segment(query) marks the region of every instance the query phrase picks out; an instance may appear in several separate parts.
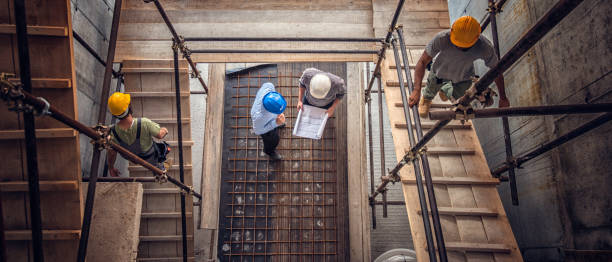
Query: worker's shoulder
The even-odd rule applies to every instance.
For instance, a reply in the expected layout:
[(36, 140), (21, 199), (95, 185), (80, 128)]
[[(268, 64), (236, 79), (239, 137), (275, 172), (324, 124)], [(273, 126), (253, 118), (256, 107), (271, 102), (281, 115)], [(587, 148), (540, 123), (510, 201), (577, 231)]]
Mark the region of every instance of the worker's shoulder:
[(446, 29), (439, 32), (433, 37), (432, 41), (439, 41), (446, 40), (450, 41), (450, 29)]
[(157, 123), (150, 119), (145, 117), (141, 117), (140, 119), (139, 117), (141, 124), (149, 125), (147, 124), (157, 124)]

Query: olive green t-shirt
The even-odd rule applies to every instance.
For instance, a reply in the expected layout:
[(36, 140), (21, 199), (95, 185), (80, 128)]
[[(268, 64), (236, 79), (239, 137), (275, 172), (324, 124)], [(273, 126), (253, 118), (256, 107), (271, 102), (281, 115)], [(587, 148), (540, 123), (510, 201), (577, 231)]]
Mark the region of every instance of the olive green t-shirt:
[[(140, 142), (141, 150), (143, 153), (150, 149), (152, 145), (153, 141), (152, 137), (158, 135), (160, 131), (160, 126), (156, 123), (147, 118), (141, 118), (141, 127)], [(129, 129), (122, 129), (119, 125), (115, 125), (115, 129), (118, 136), (124, 143), (131, 144), (135, 141), (137, 133), (137, 118), (133, 118), (132, 124)], [(114, 136), (113, 132), (110, 132), (114, 142), (119, 143)]]

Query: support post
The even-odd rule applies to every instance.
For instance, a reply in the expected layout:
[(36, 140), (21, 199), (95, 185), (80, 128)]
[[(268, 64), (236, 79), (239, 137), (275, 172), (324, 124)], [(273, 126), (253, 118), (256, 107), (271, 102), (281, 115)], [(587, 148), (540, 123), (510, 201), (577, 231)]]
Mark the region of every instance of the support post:
[[(179, 168), (180, 182), (184, 184), (184, 167), (182, 135), (181, 101), (180, 88), (180, 75), (179, 71), (178, 50), (179, 41), (176, 38), (173, 46), (174, 66), (175, 92), (177, 125), (178, 139)], [(185, 194), (181, 193), (180, 199), (181, 203), (181, 217), (182, 239), (182, 248), (183, 262), (187, 262), (188, 257), (187, 252), (187, 238), (186, 213)]]
[[(366, 98), (367, 107), (368, 129), (368, 137), (369, 159), (370, 186), (370, 195), (374, 194), (374, 165), (373, 154), (372, 119), (372, 102), (370, 97)], [(375, 205), (372, 205), (370, 201), (372, 220), (372, 228), (376, 230), (376, 214)], [(366, 79), (370, 79), (370, 66), (369, 61), (366, 65)], [(382, 130), (379, 131), (382, 132)]]
[[(430, 224), (428, 207), (421, 173), (421, 167), (417, 158), (413, 158), (412, 161), (421, 208), (422, 216), (426, 235), (427, 245), (430, 261), (437, 261), (431, 226)], [(404, 84), (402, 69), (402, 60), (399, 55), (396, 41), (394, 38), (392, 42), (398, 78), (400, 85), (400, 90), (405, 120), (406, 122), (409, 140), (411, 146), (415, 145), (414, 131), (408, 105), (408, 96)], [(432, 205), (431, 209), (435, 232), (441, 261), (446, 261), (446, 253), (442, 237), (441, 226), (439, 233), (434, 214), (434, 211), (437, 216), (437, 206)], [(402, 44), (402, 54), (404, 58), (403, 62), (409, 88), (412, 83), (410, 72), (408, 59)], [(415, 117), (414, 121), (415, 127), (418, 132), (420, 129), (420, 119)], [(403, 44), (403, 36), (398, 27), (398, 37)], [(423, 170), (429, 171), (429, 163), (423, 163)], [(428, 188), (428, 193), (433, 194), (433, 185), (432, 188)], [(427, 158), (426, 154), (422, 154), (420, 158)], [(431, 205), (432, 199), (430, 194), (429, 200)], [(435, 204), (435, 195), (433, 195), (433, 203)], [(427, 173), (425, 177), (427, 183)], [(429, 181), (431, 179), (429, 174)], [(437, 222), (439, 223), (439, 218)]]
[[(91, 165), (90, 168), (90, 181), (88, 184), (88, 191), (86, 197), (81, 233), (81, 237), (79, 243), (77, 259), (78, 262), (82, 262), (86, 261), (88, 240), (91, 224), (95, 195), (101, 152), (99, 147), (94, 146)], [(117, 36), (122, 4), (122, 0), (116, 0), (115, 3), (111, 29), (103, 82), (98, 115), (98, 124), (102, 125), (105, 123), (107, 114), (107, 100), (109, 93), (113, 69), (112, 69), (115, 51)]]
[[(500, 9), (496, 4), (494, 0), (489, 0), (489, 12), (493, 42), (494, 48), (498, 59), (500, 58), (499, 41), (498, 34), (498, 30), (496, 18), (496, 14)], [(509, 161), (513, 158), (513, 154), (511, 138), (509, 127), (509, 122), (508, 117), (503, 116), (502, 119), (502, 123), (504, 139), (506, 156), (506, 161)], [(509, 174), (509, 185), (510, 187), (512, 204), (518, 207), (519, 203), (518, 194), (516, 182), (515, 171), (514, 167), (508, 170)], [(505, 0), (501, 0), (497, 3), (503, 5)]]
[[(34, 117), (33, 112), (25, 112), (23, 113), (27, 166), (29, 198), (30, 219), (32, 236), (33, 258), (34, 262), (40, 262), (44, 261), (44, 257), (42, 243), (42, 228), (40, 198), (39, 177), (37, 157), (37, 149)], [(30, 93), (32, 89), (28, 40), (25, 1), (23, 0), (14, 0), (14, 12), (15, 18), (19, 59), (19, 67), (20, 77), (24, 90)]]

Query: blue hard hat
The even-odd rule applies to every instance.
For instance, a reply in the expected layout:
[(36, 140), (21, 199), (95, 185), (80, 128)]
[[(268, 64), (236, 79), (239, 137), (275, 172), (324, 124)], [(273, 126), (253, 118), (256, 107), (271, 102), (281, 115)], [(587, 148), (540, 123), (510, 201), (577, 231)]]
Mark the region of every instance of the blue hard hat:
[(266, 110), (270, 112), (275, 114), (279, 114), (283, 113), (287, 105), (287, 103), (283, 96), (280, 93), (276, 92), (270, 92), (264, 96), (263, 101), (263, 105)]

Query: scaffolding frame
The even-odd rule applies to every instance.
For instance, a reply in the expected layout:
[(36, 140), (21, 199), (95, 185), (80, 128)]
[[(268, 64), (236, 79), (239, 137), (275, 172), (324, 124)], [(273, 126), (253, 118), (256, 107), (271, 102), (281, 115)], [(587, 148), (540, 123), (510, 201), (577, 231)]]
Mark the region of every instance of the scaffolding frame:
[[(385, 212), (387, 204), (402, 204), (398, 202), (386, 201), (385, 193), (389, 182), (397, 182), (399, 170), (411, 161), (418, 171), (418, 158), (428, 168), (424, 147), (451, 119), (459, 116), (488, 117), (503, 117), (507, 161), (491, 171), (493, 176), (503, 178), (502, 173), (509, 171), (513, 200), (513, 204), (518, 204), (514, 174), (514, 168), (607, 122), (612, 120), (612, 104), (584, 105), (564, 105), (548, 110), (538, 107), (472, 110), (470, 106), (471, 101), (489, 87), (495, 78), (502, 74), (566, 16), (580, 4), (583, 0), (559, 0), (499, 61), (496, 66), (492, 68), (457, 102), (456, 107), (441, 114), (445, 118), (439, 120), (430, 131), (423, 135), (417, 113), (415, 116), (418, 141), (413, 141), (413, 134), (410, 134), (412, 148), (394, 168), (381, 178), (382, 182), (375, 191), (371, 189), (370, 203), (373, 213), (373, 222), (375, 227), (375, 205), (382, 204)], [(22, 0), (15, 0), (15, 13), (19, 50), (21, 85), (14, 85), (7, 81), (2, 81), (0, 88), (0, 96), (5, 100), (13, 103), (24, 112), (27, 155), (28, 167), (34, 261), (42, 261), (42, 233), (40, 219), (40, 194), (38, 185), (35, 129), (33, 123), (33, 112), (48, 115), (93, 139), (98, 149), (111, 148), (126, 156), (130, 160), (152, 171), (157, 181), (167, 180), (179, 187), (185, 193), (189, 193), (201, 199), (201, 195), (182, 182), (183, 164), (180, 160), (181, 179), (179, 181), (115, 143), (107, 139), (103, 127), (95, 129), (86, 126), (58, 110), (42, 98), (31, 96), (31, 77), (29, 73), (29, 52), (27, 46), (27, 31), (25, 17), (25, 6)], [(507, 121), (508, 116), (597, 113), (606, 112), (595, 119), (546, 144), (539, 148), (517, 158), (512, 157), (512, 153)], [(350, 42), (376, 42), (382, 40), (371, 38), (240, 38), (191, 38), (185, 39), (177, 34), (168, 17), (158, 0), (144, 0), (144, 2), (153, 2), (172, 34), (175, 73), (178, 77), (178, 50), (185, 57), (193, 70), (193, 74), (208, 93), (208, 89), (190, 56), (191, 53), (204, 52), (213, 52), (210, 50), (189, 50), (185, 45), (185, 41), (327, 41)], [(370, 95), (374, 81), (378, 80), (379, 87), (378, 94), (382, 93), (380, 67), (387, 49), (393, 44), (396, 63), (400, 61), (392, 31), (397, 31), (403, 57), (406, 53), (401, 28), (397, 28), (397, 21), (405, 1), (399, 0), (387, 34), (382, 43), (374, 72), (369, 81), (365, 94), (366, 103), (371, 106)], [(103, 94), (108, 94), (113, 59), (120, 8), (115, 8), (115, 12), (111, 37), (106, 65)], [(489, 1), (489, 13), (481, 22), (483, 30), (490, 23), (492, 27), (495, 49), (500, 57), (497, 30), (496, 15), (507, 0)], [(281, 53), (285, 52), (306, 53), (352, 52), (373, 53), (368, 50), (237, 50), (244, 52), (264, 53), (268, 52)], [(400, 63), (397, 67), (405, 115), (408, 121), (407, 105)], [(438, 232), (435, 229), (440, 261), (446, 261), (446, 252), (442, 238), (437, 236)], [(79, 261), (83, 261), (86, 253), (86, 241), (88, 237), (88, 230), (84, 230), (81, 240), (86, 239), (83, 248), (79, 245)], [(182, 196), (183, 250), (186, 249), (184, 194)], [(104, 61), (76, 35), (75, 39), (83, 44), (100, 63)], [(431, 174), (424, 173), (429, 195), (434, 195), (433, 186), (430, 191)], [(91, 208), (86, 208), (83, 224), (90, 222)], [(379, 104), (380, 127), (382, 132), (382, 98), (379, 94)], [(97, 168), (95, 176), (89, 178), (91, 194), (97, 178)], [(181, 126), (180, 103), (177, 98), (179, 130)], [(379, 194), (383, 194), (383, 203), (379, 202), (374, 198)], [(405, 66), (406, 78), (410, 80), (409, 66)], [(180, 159), (182, 155), (182, 139), (179, 134)], [(433, 207), (430, 199), (431, 212), (437, 212), (434, 199)], [(384, 154), (383, 136), (381, 131), (381, 149)], [(216, 52), (238, 52), (235, 50), (217, 50)], [(412, 92), (412, 82), (408, 81), (408, 91)], [(430, 260), (435, 261), (436, 257), (430, 251)], [(431, 112), (429, 117), (439, 117), (437, 113)], [(176, 91), (179, 98), (178, 78), (177, 76)], [(187, 261), (186, 252), (183, 252), (183, 261)], [(434, 229), (440, 226), (434, 219)], [(93, 206), (93, 202), (88, 195), (88, 202)], [(420, 194), (422, 203), (426, 196)], [(368, 117), (370, 130), (372, 119)], [(431, 230), (426, 231), (432, 239)], [(384, 171), (384, 156), (381, 163)], [(373, 172), (369, 173), (373, 182)], [(373, 169), (373, 160), (369, 166)], [(372, 146), (370, 135), (370, 151)]]

